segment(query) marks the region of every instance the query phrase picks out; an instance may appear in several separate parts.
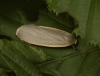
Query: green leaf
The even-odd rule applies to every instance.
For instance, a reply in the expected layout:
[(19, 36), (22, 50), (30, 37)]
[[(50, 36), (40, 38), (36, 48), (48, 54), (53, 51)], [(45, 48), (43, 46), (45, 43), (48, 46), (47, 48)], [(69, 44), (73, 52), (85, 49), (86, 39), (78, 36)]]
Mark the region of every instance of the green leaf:
[(18, 38), (16, 36), (16, 31), (19, 26), (22, 25), (21, 23), (17, 22), (14, 20), (7, 17), (3, 15), (0, 15), (0, 33), (2, 33), (2, 34), (7, 36), (13, 39), (18, 40)]
[(21, 43), (16, 41), (12, 41), (11, 44), (16, 48), (25, 56), (27, 57), (25, 58), (27, 58), (34, 63), (44, 61), (46, 60), (46, 55), (41, 49), (37, 49), (37, 48), (32, 46), (24, 45)]
[(11, 38), (19, 41), (19, 40), (16, 36), (16, 32), (17, 28), (24, 24), (28, 24), (29, 22), (26, 18), (25, 14), (23, 14), (25, 13), (20, 10), (15, 10), (17, 11), (10, 12), (8, 13), (0, 14), (0, 33), (7, 36)]
[[(75, 48), (77, 48), (80, 53), (81, 51), (82, 59), (77, 53), (75, 54), (76, 53), (72, 54), (66, 54), (70, 51), (68, 50), (70, 49), (66, 48), (66, 51), (62, 50), (57, 50), (59, 49), (56, 50), (46, 51), (48, 55), (52, 57), (52, 59), (46, 62), (38, 64), (38, 66), (40, 66), (42, 71), (48, 74), (52, 74), (53, 76), (58, 76), (62, 75), (60, 76), (67, 76), (65, 75), (72, 76), (95, 76), (97, 73), (98, 75), (96, 75), (97, 76), (100, 75), (98, 74), (98, 69), (99, 71), (100, 65), (99, 66), (100, 62), (100, 49), (98, 48), (93, 48), (93, 46), (87, 45), (83, 42), (82, 42), (79, 44), (77, 45), (81, 45)], [(56, 72), (51, 73), (52, 69), (53, 70), (55, 69), (57, 71), (59, 71), (59, 75), (57, 75), (57, 74), (55, 75), (55, 73)], [(65, 56), (63, 52), (65, 52), (66, 55)]]
[[(11, 19), (17, 22), (22, 24), (26, 24), (29, 23), (24, 12), (21, 10), (18, 10), (4, 14), (3, 15), (9, 19)], [(1, 15), (2, 15), (2, 14), (1, 13)]]
[(74, 23), (72, 18), (66, 13), (64, 13), (60, 15), (56, 16), (56, 14), (51, 13), (48, 11), (46, 10), (48, 9), (42, 9), (41, 11), (40, 9), (39, 19), (35, 22), (33, 23), (39, 26), (45, 26), (52, 27), (60, 29), (71, 32), (74, 28)]
[[(11, 68), (7, 65), (7, 63), (4, 61), (4, 59), (2, 58), (2, 55), (0, 54), (0, 67), (2, 67), (3, 69), (6, 69), (9, 70)], [(1, 52), (0, 52), (1, 53)]]
[(0, 68), (0, 76), (9, 76), (5, 73), (7, 72), (2, 68)]
[(13, 46), (10, 42), (6, 41), (0, 41), (1, 45), (0, 47), (2, 55), (2, 58), (6, 61), (9, 66), (16, 74), (16, 75), (21, 76), (41, 76), (41, 75), (35, 66), (22, 54), (18, 51), (18, 49)]
[(91, 44), (98, 45), (96, 44), (100, 45), (100, 38), (99, 34), (100, 30), (99, 31), (100, 25), (99, 27), (100, 23), (100, 20), (99, 22), (100, 18), (100, 9), (99, 11), (100, 5), (100, 1), (98, 0), (46, 0), (46, 1), (48, 5), (48, 9), (51, 11), (53, 11), (57, 14), (64, 12), (67, 12), (77, 21), (78, 25), (78, 27), (73, 31), (77, 34), (75, 35), (80, 35), (81, 38), (84, 38), (87, 43), (90, 42)]

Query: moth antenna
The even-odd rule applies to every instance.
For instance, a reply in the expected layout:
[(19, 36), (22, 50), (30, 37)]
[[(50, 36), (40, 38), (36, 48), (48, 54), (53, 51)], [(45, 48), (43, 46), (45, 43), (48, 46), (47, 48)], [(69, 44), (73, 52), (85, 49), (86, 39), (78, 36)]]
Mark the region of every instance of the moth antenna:
[(79, 53), (81, 52), (78, 52), (76, 48), (73, 46), (72, 45), (73, 48), (77, 53), (78, 54), (82, 57), (83, 56)]

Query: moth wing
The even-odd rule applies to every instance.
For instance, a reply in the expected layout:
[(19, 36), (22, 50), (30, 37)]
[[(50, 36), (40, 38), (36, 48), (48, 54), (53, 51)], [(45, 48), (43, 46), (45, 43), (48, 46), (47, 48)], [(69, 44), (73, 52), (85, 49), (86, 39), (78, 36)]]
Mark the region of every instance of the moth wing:
[[(50, 31), (48, 33), (52, 34), (54, 36), (52, 37), (56, 37), (54, 38), (60, 41), (58, 41), (56, 42), (60, 42), (57, 46), (61, 47), (59, 46), (63, 47), (72, 45), (77, 43), (77, 39), (71, 34), (65, 31), (58, 29), (50, 27), (40, 26), (38, 27), (45, 28), (43, 29)], [(62, 43), (61, 45), (60, 39), (62, 42)]]
[(32, 24), (33, 25), (24, 25), (17, 29), (16, 34), (20, 39), (31, 44), (39, 45), (43, 46), (52, 47), (62, 47), (69, 46), (73, 44), (75, 44), (76, 40), (73, 36), (73, 35), (67, 32), (57, 29), (54, 28), (41, 26), (37, 26)]

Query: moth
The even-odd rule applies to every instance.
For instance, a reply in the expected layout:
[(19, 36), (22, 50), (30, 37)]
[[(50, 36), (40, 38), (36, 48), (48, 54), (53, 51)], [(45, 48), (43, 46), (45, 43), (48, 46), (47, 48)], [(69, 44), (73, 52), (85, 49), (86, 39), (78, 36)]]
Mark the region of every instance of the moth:
[(16, 35), (22, 40), (28, 43), (42, 46), (51, 47), (64, 47), (73, 45), (77, 43), (77, 39), (71, 34), (65, 31), (58, 29), (50, 27), (42, 26), (37, 26), (33, 24), (29, 24), (31, 25), (24, 25), (18, 28), (16, 32)]

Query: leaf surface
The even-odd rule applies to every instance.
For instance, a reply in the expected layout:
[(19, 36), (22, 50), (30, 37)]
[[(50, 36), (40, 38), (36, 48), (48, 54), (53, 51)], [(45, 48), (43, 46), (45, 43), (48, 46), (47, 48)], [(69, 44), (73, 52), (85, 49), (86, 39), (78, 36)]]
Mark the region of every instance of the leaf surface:
[(84, 39), (87, 43), (90, 42), (91, 44), (98, 45), (96, 44), (100, 45), (100, 34), (99, 36), (100, 29), (99, 31), (100, 27), (100, 20), (99, 22), (100, 18), (100, 9), (99, 11), (100, 5), (100, 1), (98, 0), (46, 0), (46, 1), (48, 5), (48, 9), (51, 11), (55, 12), (57, 14), (64, 12), (67, 12), (77, 21), (78, 25), (78, 26), (74, 31), (76, 34), (77, 35)]

